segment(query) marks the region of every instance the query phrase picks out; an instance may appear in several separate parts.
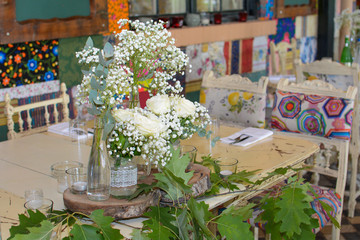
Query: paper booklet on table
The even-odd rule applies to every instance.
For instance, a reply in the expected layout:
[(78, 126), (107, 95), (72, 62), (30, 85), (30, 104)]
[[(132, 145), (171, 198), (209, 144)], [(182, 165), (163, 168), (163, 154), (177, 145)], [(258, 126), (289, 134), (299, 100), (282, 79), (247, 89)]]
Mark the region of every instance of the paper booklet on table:
[(237, 146), (247, 146), (263, 139), (272, 135), (274, 133), (270, 130), (256, 128), (248, 127), (250, 128), (246, 128), (227, 137), (221, 138), (220, 140), (224, 143), (231, 144)]
[(71, 137), (70, 135), (69, 122), (64, 122), (56, 124), (55, 124), (48, 127), (48, 132), (56, 133), (57, 134), (67, 136), (73, 138), (81, 139), (85, 139), (90, 136), (88, 135), (91, 133), (87, 132), (83, 132), (85, 131), (84, 129), (71, 127)]

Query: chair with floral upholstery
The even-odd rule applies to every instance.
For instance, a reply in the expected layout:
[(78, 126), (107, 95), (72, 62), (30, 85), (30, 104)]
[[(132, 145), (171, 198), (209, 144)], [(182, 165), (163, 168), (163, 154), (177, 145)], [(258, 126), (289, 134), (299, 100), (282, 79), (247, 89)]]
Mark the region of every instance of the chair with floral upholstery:
[[(302, 83), (291, 83), (286, 79), (281, 79), (277, 87), (274, 104), (270, 123), (273, 130), (278, 130), (280, 134), (288, 134), (307, 139), (320, 144), (320, 151), (313, 157), (307, 160), (306, 164), (312, 167), (308, 170), (325, 176), (334, 178), (336, 182), (336, 186), (334, 190), (327, 188), (314, 187), (321, 200), (326, 202), (334, 209), (333, 214), (338, 222), (341, 223), (341, 219), (346, 180), (348, 161), (348, 155), (351, 132), (353, 110), (357, 92), (357, 87), (349, 86), (347, 91), (343, 91), (321, 80), (305, 81)], [(312, 206), (317, 213), (313, 216), (319, 219), (320, 229), (329, 221), (329, 217), (323, 210), (321, 205), (315, 201)], [(339, 239), (341, 230), (333, 226), (332, 233), (332, 239)], [(332, 156), (336, 156), (335, 163)]]
[[(324, 59), (306, 64), (302, 64), (301, 61), (295, 61), (296, 77), (296, 82), (300, 83), (308, 79), (320, 79), (331, 84), (337, 88), (346, 91), (349, 86), (356, 86), (359, 90), (360, 85), (359, 78), (359, 67), (357, 63), (353, 63), (351, 67), (346, 66), (328, 59)], [(356, 191), (357, 183), (358, 160), (360, 147), (359, 140), (360, 133), (359, 135), (360, 125), (359, 112), (360, 108), (359, 103), (359, 93), (355, 103), (353, 118), (352, 133), (350, 147), (351, 160), (357, 159), (351, 163), (351, 178), (350, 185), (349, 208), (349, 217), (354, 217), (356, 198), (360, 196), (360, 186), (358, 186), (359, 191)]]
[(268, 77), (261, 77), (258, 82), (253, 82), (247, 78), (236, 74), (224, 76), (216, 78), (212, 71), (207, 71), (204, 75), (200, 95), (200, 103), (206, 106), (211, 116), (216, 116), (223, 122), (242, 126), (246, 127), (250, 126), (255, 127), (265, 127), (265, 122), (266, 92), (268, 81)]

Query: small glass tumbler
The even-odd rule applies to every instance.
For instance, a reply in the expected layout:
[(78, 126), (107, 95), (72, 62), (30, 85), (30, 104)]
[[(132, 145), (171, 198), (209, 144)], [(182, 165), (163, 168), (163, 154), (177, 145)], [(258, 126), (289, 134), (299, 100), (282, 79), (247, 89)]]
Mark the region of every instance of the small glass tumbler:
[(219, 118), (215, 117), (211, 117), (210, 122), (206, 129), (209, 135), (208, 134), (209, 146), (209, 152), (212, 156), (213, 152), (213, 149), (215, 145), (216, 141), (220, 139), (220, 122)]
[(206, 12), (202, 12), (200, 13), (201, 21), (201, 25), (206, 26), (210, 24), (210, 14)]
[(82, 194), (86, 193), (87, 187), (87, 169), (84, 167), (76, 167), (74, 168), (70, 168), (65, 171), (67, 176), (68, 185), (70, 189), (71, 193), (76, 194)]
[(234, 158), (226, 158), (228, 159), (223, 159), (219, 164), (220, 169), (220, 173), (221, 177), (226, 178), (231, 175), (237, 172), (237, 168), (238, 160)]
[(243, 10), (244, 11), (240, 11), (239, 14), (239, 21), (242, 22), (246, 22), (247, 20), (247, 14), (248, 16), (247, 11)]
[(25, 190), (25, 201), (36, 200), (42, 200), (44, 195), (43, 192), (43, 190), (39, 188), (35, 188), (33, 189)]
[(77, 119), (71, 119), (69, 123), (69, 135), (70, 137), (72, 142), (78, 144), (85, 144), (89, 136), (87, 129), (86, 121), (85, 120)]
[(181, 28), (183, 27), (184, 17), (179, 16), (176, 16), (172, 17), (172, 27), (177, 28)]
[(47, 198), (43, 198), (42, 200), (30, 200), (25, 202), (24, 206), (26, 210), (38, 210), (44, 214), (45, 215), (46, 215), (52, 212), (53, 206), (53, 202), (52, 200)]
[(181, 145), (180, 148), (180, 156), (182, 156), (188, 154), (188, 155), (190, 159), (190, 163), (194, 163), (196, 160), (197, 152), (197, 148), (191, 145)]
[(222, 14), (220, 13), (215, 13), (214, 16), (214, 24), (221, 24), (222, 22)]
[(58, 183), (57, 187), (57, 191), (60, 193), (62, 193), (68, 188), (68, 184), (67, 179), (66, 170), (71, 168), (78, 167), (83, 167), (83, 164), (79, 162), (73, 161), (64, 161), (62, 162), (58, 162), (52, 165), (51, 166), (51, 172), (53, 177), (57, 179), (57, 183)]

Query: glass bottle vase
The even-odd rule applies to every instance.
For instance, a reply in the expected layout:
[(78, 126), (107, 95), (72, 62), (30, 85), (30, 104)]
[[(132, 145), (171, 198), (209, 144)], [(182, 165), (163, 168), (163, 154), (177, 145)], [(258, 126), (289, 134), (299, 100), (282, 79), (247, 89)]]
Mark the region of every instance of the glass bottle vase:
[(136, 191), (137, 185), (137, 166), (135, 162), (133, 162), (131, 158), (120, 157), (114, 160), (114, 164), (112, 164), (111, 171), (111, 183), (110, 194), (113, 196), (128, 196), (132, 194)]
[(89, 200), (96, 201), (104, 201), (108, 199), (110, 195), (110, 166), (109, 159), (106, 147), (106, 143), (103, 139), (103, 134), (104, 126), (101, 118), (96, 118), (95, 121), (94, 135), (88, 164), (88, 175), (87, 196)]

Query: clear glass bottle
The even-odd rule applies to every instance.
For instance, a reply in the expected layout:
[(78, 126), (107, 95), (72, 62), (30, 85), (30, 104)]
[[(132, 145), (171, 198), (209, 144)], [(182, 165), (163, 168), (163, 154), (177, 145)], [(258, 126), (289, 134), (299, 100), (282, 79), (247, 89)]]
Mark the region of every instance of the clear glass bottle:
[(357, 40), (356, 47), (355, 46), (355, 51), (354, 62), (355, 62), (360, 65), (360, 36)]
[(136, 191), (137, 185), (137, 164), (129, 158), (120, 157), (115, 159), (113, 164), (111, 168), (111, 183), (110, 194), (113, 196), (128, 196), (132, 194)]
[(88, 164), (88, 175), (87, 196), (89, 200), (98, 201), (104, 201), (108, 199), (110, 195), (110, 166), (109, 159), (106, 147), (106, 142), (102, 139), (103, 134), (104, 126), (101, 118), (95, 118), (95, 126), (93, 139), (90, 156)]
[(346, 35), (345, 38), (345, 44), (342, 51), (341, 56), (340, 62), (345, 65), (350, 67), (351, 66), (353, 61), (351, 51), (350, 44), (349, 35)]

